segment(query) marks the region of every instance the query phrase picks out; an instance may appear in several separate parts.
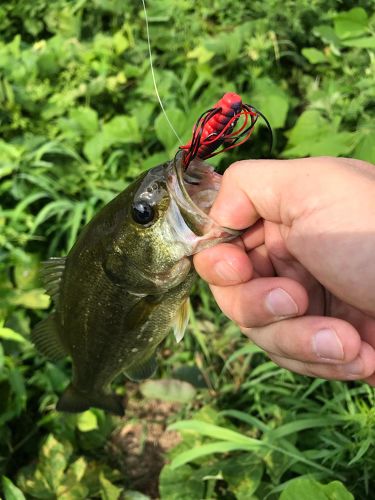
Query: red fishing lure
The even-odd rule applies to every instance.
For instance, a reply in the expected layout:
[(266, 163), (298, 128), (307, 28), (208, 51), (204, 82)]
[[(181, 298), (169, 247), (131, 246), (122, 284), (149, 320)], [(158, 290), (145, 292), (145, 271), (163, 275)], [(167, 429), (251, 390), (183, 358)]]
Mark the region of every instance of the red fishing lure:
[[(183, 162), (185, 169), (195, 157), (202, 159), (206, 159), (244, 143), (251, 135), (254, 129), (255, 123), (260, 115), (265, 121), (267, 126), (271, 133), (271, 149), (272, 147), (272, 131), (269, 122), (263, 114), (250, 105), (243, 103), (241, 97), (235, 93), (226, 93), (212, 108), (204, 112), (199, 118), (194, 126), (192, 140), (187, 144), (179, 148), (186, 151)], [(235, 128), (240, 118), (243, 118), (243, 123), (235, 131)], [(224, 146), (220, 151), (214, 151), (222, 145)]]

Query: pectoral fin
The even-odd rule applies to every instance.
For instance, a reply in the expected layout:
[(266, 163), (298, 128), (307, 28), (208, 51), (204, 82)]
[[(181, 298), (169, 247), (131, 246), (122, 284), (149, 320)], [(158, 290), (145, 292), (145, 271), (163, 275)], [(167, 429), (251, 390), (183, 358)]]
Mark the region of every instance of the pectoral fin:
[(189, 318), (190, 302), (189, 298), (186, 298), (181, 305), (177, 313), (173, 327), (175, 338), (178, 344), (183, 338), (188, 324)]
[(48, 317), (37, 324), (31, 333), (31, 338), (37, 349), (48, 358), (52, 360), (57, 360), (63, 357), (67, 354), (59, 338), (55, 314), (50, 314)]
[(125, 371), (125, 375), (131, 380), (136, 381), (143, 380), (152, 377), (157, 367), (157, 363), (155, 355), (144, 362), (141, 362), (131, 366), (130, 368)]

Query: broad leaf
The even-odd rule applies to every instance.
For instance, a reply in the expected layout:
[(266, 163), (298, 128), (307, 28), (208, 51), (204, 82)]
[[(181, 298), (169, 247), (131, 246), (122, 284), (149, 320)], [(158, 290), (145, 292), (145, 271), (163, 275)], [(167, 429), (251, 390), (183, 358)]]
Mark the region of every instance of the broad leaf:
[[(248, 103), (255, 106), (255, 108), (262, 112), (266, 117), (270, 123), (272, 128), (279, 128), (284, 126), (286, 119), (289, 106), (289, 101), (287, 93), (273, 81), (269, 78), (260, 78), (255, 80), (254, 86), (250, 94), (250, 99), (248, 99)], [(259, 118), (259, 123), (263, 123), (263, 119)]]
[(147, 380), (140, 385), (140, 390), (145, 397), (151, 399), (159, 399), (164, 401), (186, 403), (194, 399), (196, 391), (190, 383), (175, 379), (163, 379), (161, 380)]
[(356, 7), (348, 11), (337, 14), (334, 20), (334, 25), (335, 31), (337, 35), (340, 39), (344, 39), (358, 36), (364, 34), (366, 30), (368, 23), (368, 16), (365, 10), (361, 7)]
[(4, 496), (4, 500), (25, 500), (25, 497), (21, 490), (15, 485), (13, 483), (10, 479), (3, 475), (2, 479), (2, 483)]
[(161, 498), (168, 500), (186, 500), (199, 499), (203, 498), (204, 484), (202, 480), (192, 477), (193, 469), (189, 466), (186, 465), (176, 470), (167, 465), (162, 469), (159, 486)]
[(312, 500), (310, 499), (319, 500), (354, 500), (353, 496), (340, 481), (334, 481), (326, 485), (320, 483), (314, 479), (305, 478), (305, 477), (303, 478), (298, 478), (290, 481), (280, 496), (280, 500)]

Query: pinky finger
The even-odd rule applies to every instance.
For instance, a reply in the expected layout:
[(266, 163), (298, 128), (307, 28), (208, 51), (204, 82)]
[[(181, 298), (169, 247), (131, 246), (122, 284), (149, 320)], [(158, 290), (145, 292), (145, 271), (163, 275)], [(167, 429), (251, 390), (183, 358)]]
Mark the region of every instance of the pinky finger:
[(270, 355), (270, 359), (281, 367), (302, 375), (324, 379), (348, 381), (351, 380), (364, 380), (372, 385), (375, 385), (375, 351), (369, 344), (362, 342), (358, 356), (353, 360), (345, 364), (312, 363), (295, 360), (275, 355)]

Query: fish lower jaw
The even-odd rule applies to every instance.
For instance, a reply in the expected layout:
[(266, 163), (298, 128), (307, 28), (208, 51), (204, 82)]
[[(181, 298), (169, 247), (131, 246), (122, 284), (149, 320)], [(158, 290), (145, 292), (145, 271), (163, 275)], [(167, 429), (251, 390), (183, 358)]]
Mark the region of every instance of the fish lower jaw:
[(210, 230), (201, 237), (197, 237), (191, 256), (205, 249), (210, 248), (220, 243), (231, 241), (237, 237), (241, 234), (241, 232), (223, 228), (216, 226)]
[(181, 253), (190, 256), (202, 250), (213, 246), (221, 242), (229, 241), (242, 234), (238, 231), (222, 227), (215, 222), (208, 214), (215, 200), (221, 184), (222, 176), (216, 173), (211, 165), (195, 159), (184, 172), (180, 157), (169, 165), (168, 188), (171, 198), (167, 216), (168, 223), (171, 228), (169, 238), (172, 244), (179, 244), (182, 248)]

